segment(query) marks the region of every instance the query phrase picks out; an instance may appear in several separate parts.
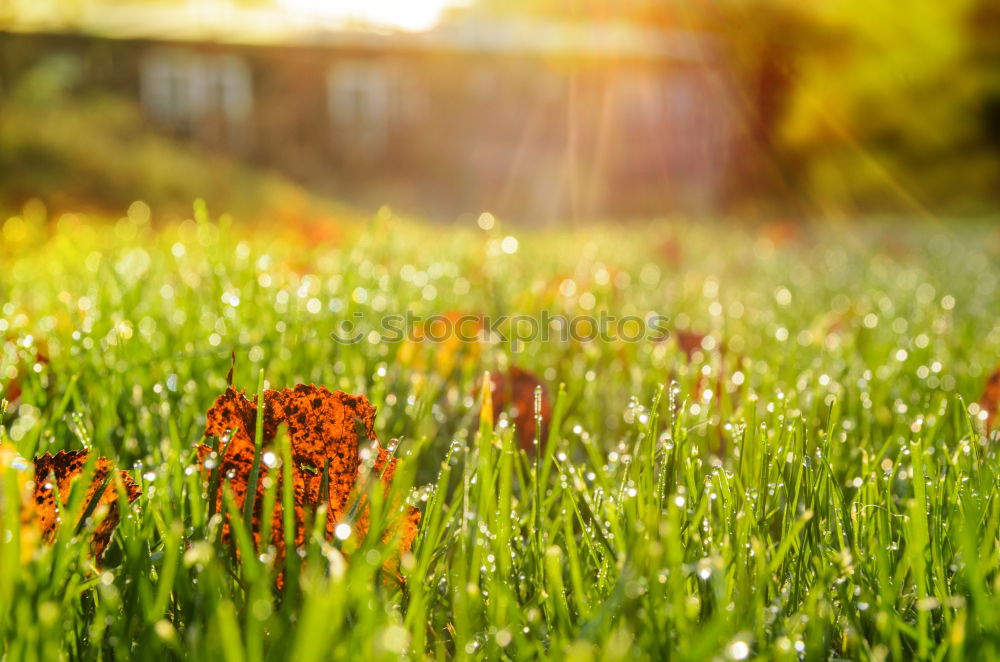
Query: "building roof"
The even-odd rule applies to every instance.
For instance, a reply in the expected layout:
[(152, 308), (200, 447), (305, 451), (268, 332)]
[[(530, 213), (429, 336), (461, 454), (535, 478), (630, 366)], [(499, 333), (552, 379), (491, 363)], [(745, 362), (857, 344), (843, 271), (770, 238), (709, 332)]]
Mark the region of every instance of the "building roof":
[(249, 8), (223, 3), (204, 5), (96, 5), (85, 3), (70, 21), (49, 11), (21, 11), (14, 18), (0, 21), (0, 30), (23, 33), (85, 34), (107, 38), (251, 45), (273, 45), (388, 50), (452, 51), (492, 54), (618, 58), (701, 62), (712, 59), (715, 48), (712, 38), (700, 33), (680, 30), (664, 30), (625, 23), (574, 23), (525, 19), (479, 19), (472, 16), (459, 20), (447, 21), (429, 30), (418, 32), (395, 31), (348, 23), (342, 20), (311, 20), (276, 9)]

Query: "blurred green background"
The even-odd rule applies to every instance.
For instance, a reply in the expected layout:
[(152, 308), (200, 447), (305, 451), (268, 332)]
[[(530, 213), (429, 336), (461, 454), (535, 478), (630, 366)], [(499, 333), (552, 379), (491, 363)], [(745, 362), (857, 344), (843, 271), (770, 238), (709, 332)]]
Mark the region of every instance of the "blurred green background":
[[(164, 1), (143, 3), (88, 0), (4, 0), (0, 8), (0, 205), (13, 211), (34, 197), (57, 209), (123, 210), (134, 199), (146, 200), (160, 213), (188, 214), (196, 196), (244, 217), (323, 216), (351, 205), (369, 211), (385, 203), (423, 216), (448, 220), (489, 209), (514, 219), (553, 222), (581, 217), (648, 217), (666, 213), (801, 218), (886, 214), (970, 216), (993, 212), (1000, 192), (1000, 6), (995, 0), (919, 0), (903, 4), (889, 0), (833, 0), (821, 3), (763, 0), (672, 1), (484, 0), (455, 4), (443, 0), (324, 3), (320, 0)], [(725, 117), (724, 146), (703, 164), (712, 194), (686, 197), (666, 189), (693, 159), (683, 155), (668, 175), (627, 159), (648, 137), (641, 133), (608, 134), (619, 150), (617, 177), (601, 183), (578, 175), (605, 152), (588, 153), (572, 132), (598, 112), (582, 101), (552, 106), (540, 130), (529, 136), (530, 108), (511, 120), (513, 129), (484, 114), (449, 153), (433, 130), (440, 92), (430, 93), (431, 109), (406, 129), (406, 135), (428, 134), (429, 145), (418, 159), (411, 148), (374, 165), (346, 160), (336, 170), (298, 155), (314, 138), (288, 135), (288, 155), (279, 162), (156, 128), (133, 88), (94, 83), (84, 75), (98, 51), (66, 47), (68, 37), (174, 45), (181, 41), (205, 51), (226, 43), (298, 46), (325, 30), (333, 61), (345, 51), (383, 62), (388, 48), (407, 54), (412, 42), (429, 51), (473, 52), (465, 35), (475, 33), (477, 58), (488, 44), (504, 44), (511, 26), (540, 26), (537, 40), (512, 41), (509, 49), (482, 56), (480, 68), (502, 72), (527, 51), (546, 49), (546, 67), (564, 52), (554, 70), (572, 85), (593, 60), (612, 75), (631, 66), (619, 45), (599, 57), (583, 52), (610, 30), (648, 29), (651, 54), (660, 35), (692, 34), (712, 48), (711, 75), (725, 88), (718, 96), (695, 96), (693, 116)], [(501, 144), (521, 138), (536, 150), (525, 157), (492, 156), (478, 137), (493, 134)], [(542, 207), (520, 201), (550, 192), (571, 201)], [(456, 155), (476, 161), (477, 167), (448, 170)], [(547, 185), (541, 176), (556, 169), (570, 174)], [(328, 113), (318, 101), (311, 111), (321, 123)], [(424, 69), (448, 67), (424, 55)], [(256, 86), (268, 62), (250, 72)], [(485, 181), (492, 170), (502, 171), (501, 182)], [(357, 85), (373, 87), (362, 71)], [(461, 85), (445, 76), (445, 90)], [(552, 35), (573, 35), (555, 45)], [(392, 147), (409, 144), (390, 136)], [(623, 113), (608, 121), (624, 125)], [(576, 24), (591, 32), (568, 32)], [(286, 90), (286, 101), (302, 96)], [(384, 41), (363, 41), (366, 33)]]

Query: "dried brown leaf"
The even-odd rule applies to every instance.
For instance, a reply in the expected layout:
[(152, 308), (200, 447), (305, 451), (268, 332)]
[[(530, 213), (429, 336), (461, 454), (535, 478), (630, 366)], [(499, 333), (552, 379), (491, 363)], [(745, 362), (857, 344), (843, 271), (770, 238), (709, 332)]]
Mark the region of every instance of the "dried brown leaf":
[[(83, 450), (57, 452), (54, 456), (48, 453), (34, 459), (34, 510), (41, 529), (42, 539), (47, 542), (53, 541), (61, 521), (60, 510), (68, 502), (72, 484), (82, 473), (87, 461), (88, 451)], [(104, 488), (98, 499), (95, 509), (107, 509), (105, 514), (94, 530), (91, 546), (95, 559), (100, 560), (109, 542), (120, 517), (118, 506), (118, 493), (113, 480), (105, 484), (114, 467), (107, 458), (99, 458), (96, 462), (91, 480), (83, 500), (84, 508), (94, 499), (99, 489)], [(141, 490), (128, 473), (122, 470), (118, 475), (131, 504), (141, 495)], [(57, 489), (61, 503), (57, 507), (55, 495)]]
[(994, 421), (1000, 406), (1000, 366), (988, 378), (984, 388), (984, 391), (979, 401), (980, 408), (987, 413), (985, 421), (987, 433), (992, 431)]
[(534, 452), (534, 441), (537, 427), (535, 415), (535, 389), (541, 387), (540, 409), (542, 428), (538, 431), (540, 443), (544, 444), (547, 435), (548, 425), (551, 415), (552, 404), (547, 390), (541, 380), (534, 374), (518, 367), (513, 366), (506, 372), (490, 373), (493, 407), (495, 413), (506, 412), (514, 422), (519, 443), (527, 452)]
[[(344, 520), (353, 504), (350, 499), (363, 465), (359, 443), (359, 426), (365, 436), (376, 443), (377, 455), (374, 459), (374, 470), (388, 490), (396, 468), (396, 460), (378, 444), (374, 428), (376, 410), (366, 398), (337, 391), (332, 392), (321, 386), (299, 384), (293, 389), (264, 391), (263, 449), (272, 449), (280, 425), (286, 426), (291, 451), (295, 517), (295, 544), (300, 547), (305, 541), (307, 516), (325, 501), (328, 505), (325, 524), (327, 538), (332, 538), (337, 525)], [(230, 489), (236, 506), (242, 511), (246, 501), (255, 452), (254, 435), (257, 413), (256, 395), (252, 400), (230, 386), (217, 400), (207, 415), (205, 437), (230, 438), (218, 470), (223, 478), (214, 497), (217, 511), (223, 513), (222, 496), (224, 489)], [(259, 548), (263, 521), (270, 518), (271, 542), (276, 548), (278, 559), (285, 558), (283, 512), (279, 497), (272, 515), (267, 519), (261, 513), (265, 478), (270, 473), (262, 463), (254, 501), (252, 532), (255, 545)], [(404, 517), (393, 525), (401, 538), (400, 550), (405, 552), (411, 548), (416, 535), (420, 512), (409, 506)], [(367, 505), (361, 505), (351, 526), (359, 541), (367, 535), (369, 514)], [(207, 446), (200, 446), (198, 455), (204, 460), (213, 450)], [(281, 470), (274, 470), (273, 477), (281, 494)], [(328, 495), (321, 494), (324, 472), (328, 475)], [(229, 537), (229, 525), (226, 521), (222, 536)]]

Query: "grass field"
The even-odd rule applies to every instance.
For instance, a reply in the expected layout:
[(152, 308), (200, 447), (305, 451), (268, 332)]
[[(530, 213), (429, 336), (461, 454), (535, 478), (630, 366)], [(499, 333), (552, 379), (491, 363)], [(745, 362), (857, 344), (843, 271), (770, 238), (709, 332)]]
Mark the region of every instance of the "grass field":
[[(4, 436), (24, 457), (87, 446), (132, 472), (144, 494), (126, 510), (100, 568), (94, 566), (86, 530), (63, 525), (54, 545), (39, 544), (21, 527), (13, 470), (4, 473), (4, 535), (0, 537), (0, 657), (7, 660), (104, 659), (532, 659), (988, 659), (1000, 656), (1000, 463), (976, 404), (1000, 354), (1000, 234), (993, 225), (894, 222), (806, 227), (666, 222), (540, 234), (490, 223), (462, 228), (427, 227), (381, 212), (365, 226), (247, 227), (197, 208), (192, 221), (156, 228), (141, 204), (122, 220), (12, 218), (4, 223), (0, 254), (0, 385), (22, 391), (4, 416)], [(260, 374), (275, 389), (311, 382), (365, 396), (377, 407), (380, 440), (400, 439), (392, 496), (372, 495), (373, 529), (388, 526), (403, 498), (423, 511), (419, 538), (400, 564), (405, 584), (386, 581), (381, 565), (399, 553), (374, 534), (361, 541), (308, 538), (298, 572), (277, 592), (272, 553), (232, 555), (208, 514), (206, 486), (194, 463), (208, 408), (224, 389), (235, 350), (234, 384), (253, 394)], [(409, 311), (423, 317), (442, 313), (666, 316), (672, 338), (635, 341), (395, 342), (368, 333), (356, 344), (337, 343), (330, 335), (342, 320), (375, 320)], [(503, 372), (515, 365), (539, 375), (553, 401), (539, 455), (523, 451), (505, 414), (490, 428), (476, 385), (483, 371)], [(688, 356), (674, 338), (707, 336)], [(76, 498), (61, 517), (75, 522), (85, 505)]]

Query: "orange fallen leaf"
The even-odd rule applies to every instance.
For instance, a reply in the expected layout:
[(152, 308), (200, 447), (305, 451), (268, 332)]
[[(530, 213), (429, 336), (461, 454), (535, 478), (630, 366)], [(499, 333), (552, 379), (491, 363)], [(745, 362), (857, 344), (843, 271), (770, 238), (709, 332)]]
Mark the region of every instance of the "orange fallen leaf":
[[(670, 334), (685, 357), (689, 364), (694, 363), (701, 353), (702, 357), (707, 357), (710, 353), (706, 346), (710, 347), (722, 357), (726, 355), (726, 347), (724, 343), (709, 335), (691, 331), (676, 331)], [(710, 380), (705, 374), (699, 371), (693, 387), (692, 397), (697, 400), (701, 397), (707, 387), (711, 386), (714, 390), (715, 394), (720, 395), (725, 387), (725, 366), (721, 363), (719, 371), (714, 380)]]
[[(307, 515), (325, 501), (328, 505), (325, 526), (326, 537), (330, 540), (353, 504), (349, 500), (363, 465), (357, 425), (363, 426), (365, 436), (376, 442), (377, 454), (374, 460), (374, 470), (388, 490), (396, 468), (396, 459), (388, 457), (390, 452), (378, 445), (374, 429), (375, 409), (366, 398), (311, 385), (299, 384), (294, 389), (266, 390), (264, 396), (263, 449), (271, 448), (280, 425), (286, 425), (291, 452), (294, 500), (295, 546), (305, 543)], [(216, 511), (224, 514), (223, 538), (228, 539), (230, 526), (222, 505), (223, 490), (228, 486), (238, 509), (242, 511), (246, 500), (255, 455), (254, 436), (257, 413), (257, 398), (249, 399), (230, 385), (207, 413), (205, 437), (230, 438), (217, 468), (222, 479), (215, 495)], [(389, 529), (401, 535), (400, 551), (410, 551), (416, 535), (421, 512), (409, 506), (402, 520)], [(264, 480), (270, 469), (261, 462), (254, 503), (252, 534), (255, 546), (260, 549)], [(275, 545), (277, 566), (285, 555), (282, 505), (278, 498), (271, 521), (271, 544)], [(367, 535), (369, 516), (367, 504), (357, 509), (351, 535), (360, 540)], [(197, 449), (203, 462), (214, 450), (203, 445)], [(278, 492), (282, 490), (281, 470), (273, 470)], [(325, 472), (328, 479), (328, 496), (321, 493)]]
[(988, 414), (985, 420), (986, 430), (988, 434), (992, 431), (994, 421), (1000, 406), (1000, 366), (988, 377), (983, 394), (979, 401), (980, 408)]
[[(7, 382), (6, 386), (0, 385), (0, 396), (12, 403), (18, 403), (23, 392), (21, 377), (26, 374), (32, 369), (30, 362), (23, 358), (16, 364), (16, 375)], [(34, 362), (40, 366), (45, 366), (49, 364), (50, 360), (48, 354), (47, 344), (43, 341), (35, 340), (35, 349)], [(8, 336), (10, 342), (14, 339)]]
[(767, 238), (776, 247), (782, 247), (792, 243), (800, 239), (803, 233), (801, 224), (791, 219), (777, 219), (765, 224), (760, 230), (760, 236)]
[(695, 353), (703, 350), (703, 342), (707, 336), (703, 334), (691, 331), (676, 331), (673, 335), (679, 348), (684, 352), (689, 362), (693, 359)]
[[(41, 529), (42, 539), (47, 542), (53, 541), (61, 521), (59, 510), (68, 502), (72, 484), (81, 474), (87, 461), (88, 450), (61, 451), (54, 455), (48, 453), (34, 459), (34, 511)], [(104, 515), (94, 530), (91, 547), (95, 559), (100, 561), (120, 518), (117, 489), (114, 483), (113, 464), (105, 458), (99, 458), (95, 464), (91, 482), (83, 499), (84, 511), (81, 515), (85, 516), (89, 505), (97, 498), (92, 514)], [(128, 473), (122, 470), (118, 475), (131, 504), (141, 495), (141, 490)], [(57, 489), (61, 503), (57, 506), (55, 496)]]
[(4, 398), (10, 402), (15, 403), (19, 400), (23, 391), (19, 379), (16, 377), (9, 381), (5, 389), (0, 392), (4, 397)]
[(479, 314), (460, 311), (449, 311), (444, 313), (429, 317), (426, 322), (413, 328), (412, 333), (415, 340), (425, 340), (457, 346), (464, 344), (472, 344), (480, 342), (484, 327), (483, 316)]
[(528, 452), (534, 452), (534, 441), (536, 433), (535, 404), (535, 392), (537, 387), (541, 387), (540, 410), (543, 428), (539, 431), (539, 441), (543, 444), (547, 436), (548, 423), (550, 419), (552, 406), (548, 393), (540, 379), (527, 370), (513, 366), (505, 373), (498, 372), (490, 374), (493, 410), (498, 413), (507, 412), (514, 422), (519, 443)]
[(658, 246), (658, 251), (660, 255), (669, 267), (676, 267), (681, 263), (683, 256), (683, 252), (681, 243), (676, 236), (670, 236)]
[(446, 376), (451, 374), (466, 362), (474, 362), (481, 355), (484, 338), (484, 321), (481, 314), (458, 311), (450, 311), (429, 317), (425, 322), (410, 329), (396, 356), (396, 361), (420, 372), (425, 372), (433, 369), (437, 374)]

